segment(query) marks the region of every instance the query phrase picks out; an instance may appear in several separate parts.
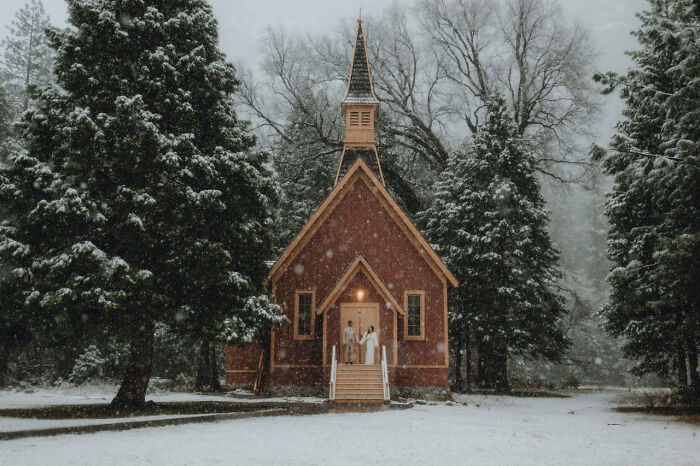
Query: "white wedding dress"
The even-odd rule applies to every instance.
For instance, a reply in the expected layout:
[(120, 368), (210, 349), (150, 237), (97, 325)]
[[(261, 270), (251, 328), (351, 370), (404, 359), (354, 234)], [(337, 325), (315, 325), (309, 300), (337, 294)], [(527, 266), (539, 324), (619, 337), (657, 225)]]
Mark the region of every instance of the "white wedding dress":
[(366, 344), (365, 357), (365, 365), (374, 365), (374, 353), (375, 349), (378, 345), (378, 338), (376, 332), (374, 332), (370, 334), (366, 334), (361, 338), (360, 344)]

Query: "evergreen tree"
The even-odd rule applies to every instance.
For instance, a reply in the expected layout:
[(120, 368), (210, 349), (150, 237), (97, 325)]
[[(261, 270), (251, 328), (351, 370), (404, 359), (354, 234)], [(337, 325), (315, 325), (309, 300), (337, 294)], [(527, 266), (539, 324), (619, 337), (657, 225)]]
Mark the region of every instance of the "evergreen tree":
[(1, 289), (12, 298), (17, 312), (41, 322), (47, 333), (85, 336), (108, 335), (131, 340), (130, 359), (113, 406), (142, 407), (152, 367), (154, 328), (157, 323), (195, 331), (207, 339), (225, 335), (236, 341), (226, 324), (227, 319), (250, 333), (280, 321), (279, 308), (262, 298), (249, 298), (260, 293), (272, 244), (270, 213), (278, 192), (267, 168), (267, 156), (252, 149), (254, 142), (234, 113), (231, 97), (238, 85), (233, 68), (218, 49), (217, 24), (205, 0), (166, 1), (112, 0), (73, 0), (69, 2), (69, 29), (49, 32), (57, 53), (55, 73), (60, 86), (47, 86), (34, 94), (38, 106), (23, 117), (28, 151), (11, 154), (9, 166), (0, 172), (0, 197), (12, 214), (0, 230), (0, 258), (11, 266), (11, 274), (4, 276)]
[(50, 21), (40, 0), (32, 0), (20, 9), (9, 27), (9, 34), (2, 42), (3, 54), (2, 73), (8, 81), (8, 90), (12, 98), (13, 105), (18, 113), (28, 110), (31, 102), (29, 89), (33, 86), (43, 86), (53, 81), (52, 71), (54, 52), (50, 45), (46, 30), (50, 25)]
[(507, 356), (518, 354), (557, 359), (567, 344), (559, 325), (564, 310), (562, 298), (554, 291), (559, 277), (556, 269), (558, 254), (553, 248), (546, 228), (548, 217), (535, 175), (535, 158), (525, 147), (500, 95), (494, 94), (490, 100), (487, 119), (480, 127), (469, 151), (455, 151), (449, 158), (448, 165), (435, 185), (435, 198), (432, 206), (420, 215), (425, 234), (460, 282), (460, 287), (451, 294), (449, 315), (452, 335), (459, 340), (474, 338), (479, 350), (479, 383), (503, 391), (509, 390), (507, 375)]
[[(613, 288), (610, 303), (601, 311), (612, 334), (626, 336), (625, 353), (638, 362), (632, 371), (637, 374), (655, 373), (665, 376), (675, 373), (678, 384), (684, 387), (688, 382), (688, 368), (695, 392), (700, 394), (700, 376), (698, 372), (698, 343), (700, 339), (700, 305), (696, 274), (700, 266), (700, 210), (697, 202), (700, 183), (699, 151), (700, 131), (700, 61), (697, 44), (700, 39), (700, 11), (693, 0), (649, 0), (650, 9), (638, 15), (643, 25), (634, 33), (642, 49), (629, 53), (635, 64), (623, 77), (609, 73), (595, 77), (608, 86), (604, 92), (610, 92), (619, 87), (626, 106), (611, 145), (612, 150), (602, 164), (608, 173), (614, 176), (614, 186), (605, 208), (611, 224), (608, 253), (614, 265), (608, 280)], [(596, 150), (594, 156), (605, 156), (605, 151)]]
[(277, 175), (282, 193), (279, 212), (279, 221), (276, 228), (278, 253), (281, 253), (290, 243), (330, 192), (333, 187), (342, 146), (339, 144), (329, 149), (322, 144), (316, 143), (306, 127), (295, 115), (290, 115), (291, 123), (284, 129), (284, 137), (280, 137), (273, 158), (273, 167)]
[[(304, 121), (298, 110), (292, 109), (289, 125), (285, 127), (283, 136), (277, 136), (273, 158), (273, 166), (280, 184), (282, 195), (277, 226), (277, 245), (279, 254), (286, 248), (333, 188), (343, 146), (339, 140), (329, 138), (324, 142), (318, 142), (315, 128), (311, 128)], [(378, 120), (377, 140), (378, 152), (383, 174), (389, 191), (403, 209), (411, 216), (426, 207), (426, 192), (434, 180), (435, 172), (422, 161), (407, 157), (402, 148), (386, 128), (394, 124), (387, 115), (380, 113)], [(334, 135), (342, 134), (342, 128), (336, 126), (331, 130)], [(307, 106), (318, 107), (311, 99)], [(305, 95), (314, 96), (309, 90)], [(324, 107), (324, 111), (329, 112), (328, 108)]]
[[(7, 92), (4, 84), (0, 78), (0, 144), (4, 143), (9, 138), (12, 133), (12, 128), (13, 114), (11, 105), (7, 95)], [(0, 165), (3, 159), (0, 157)]]
[[(0, 313), (0, 386), (7, 382), (8, 370), (8, 365), (12, 350), (29, 338), (26, 326), (23, 323), (22, 314), (15, 311), (14, 303), (9, 300), (12, 291), (5, 289), (6, 279), (12, 274), (12, 268), (0, 258), (0, 296), (4, 296), (8, 301), (3, 301), (3, 309)], [(14, 134), (13, 124), (14, 118), (14, 110), (7, 95), (4, 84), (0, 75), (0, 171), (4, 167), (9, 153), (19, 149)], [(7, 207), (0, 203), (0, 229), (5, 225), (1, 222), (9, 215)]]

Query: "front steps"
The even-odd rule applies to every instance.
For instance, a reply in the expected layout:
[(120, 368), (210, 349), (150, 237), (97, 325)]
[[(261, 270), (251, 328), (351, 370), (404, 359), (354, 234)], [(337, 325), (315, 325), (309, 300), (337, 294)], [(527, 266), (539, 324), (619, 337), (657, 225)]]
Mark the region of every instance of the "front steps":
[(358, 365), (338, 364), (336, 370), (335, 402), (342, 403), (380, 403), (385, 401), (384, 396), (382, 369), (382, 365)]

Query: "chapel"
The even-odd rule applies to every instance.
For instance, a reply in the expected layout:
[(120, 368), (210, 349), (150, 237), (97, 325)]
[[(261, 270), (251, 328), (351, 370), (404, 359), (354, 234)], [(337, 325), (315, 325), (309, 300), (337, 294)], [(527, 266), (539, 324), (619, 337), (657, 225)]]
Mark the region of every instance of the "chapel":
[[(448, 294), (459, 283), (387, 191), (375, 138), (375, 123), (380, 105), (374, 91), (362, 19), (358, 19), (353, 56), (346, 93), (341, 103), (341, 111), (346, 123), (344, 146), (337, 169), (333, 189), (270, 269), (266, 284), (291, 323), (271, 332), (269, 338), (244, 347), (228, 346), (226, 356), (226, 382), (234, 386), (253, 386), (264, 382), (272, 389), (294, 388), (298, 392), (327, 388), (331, 400), (387, 400), (390, 393), (402, 388), (417, 387), (441, 389), (448, 386), (448, 327), (447, 304)], [(349, 320), (360, 337), (371, 326), (375, 327), (378, 343), (373, 365), (366, 365), (366, 345), (357, 345), (352, 364), (346, 364), (341, 335)]]

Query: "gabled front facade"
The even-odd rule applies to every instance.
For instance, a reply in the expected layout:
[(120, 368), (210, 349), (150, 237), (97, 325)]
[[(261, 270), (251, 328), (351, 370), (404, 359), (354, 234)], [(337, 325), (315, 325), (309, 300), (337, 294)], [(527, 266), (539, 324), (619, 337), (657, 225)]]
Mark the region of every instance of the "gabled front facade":
[[(391, 386), (403, 387), (447, 387), (448, 353), (447, 295), (450, 288), (457, 286), (457, 281), (420, 234), (386, 189), (374, 137), (374, 122), (379, 105), (373, 91), (362, 22), (358, 20), (354, 58), (342, 112), (346, 119), (346, 139), (333, 190), (272, 267), (267, 280), (267, 285), (291, 323), (273, 332), (269, 342), (241, 348), (228, 347), (226, 379), (228, 384), (249, 385), (253, 383), (262, 353), (269, 361), (269, 385), (275, 387), (320, 387), (328, 384), (334, 345), (339, 362), (343, 360), (340, 338), (342, 329), (350, 319), (360, 334), (373, 324), (378, 334), (380, 352), (375, 357), (377, 365), (385, 348)], [(363, 353), (360, 347), (355, 363), (362, 362)]]

